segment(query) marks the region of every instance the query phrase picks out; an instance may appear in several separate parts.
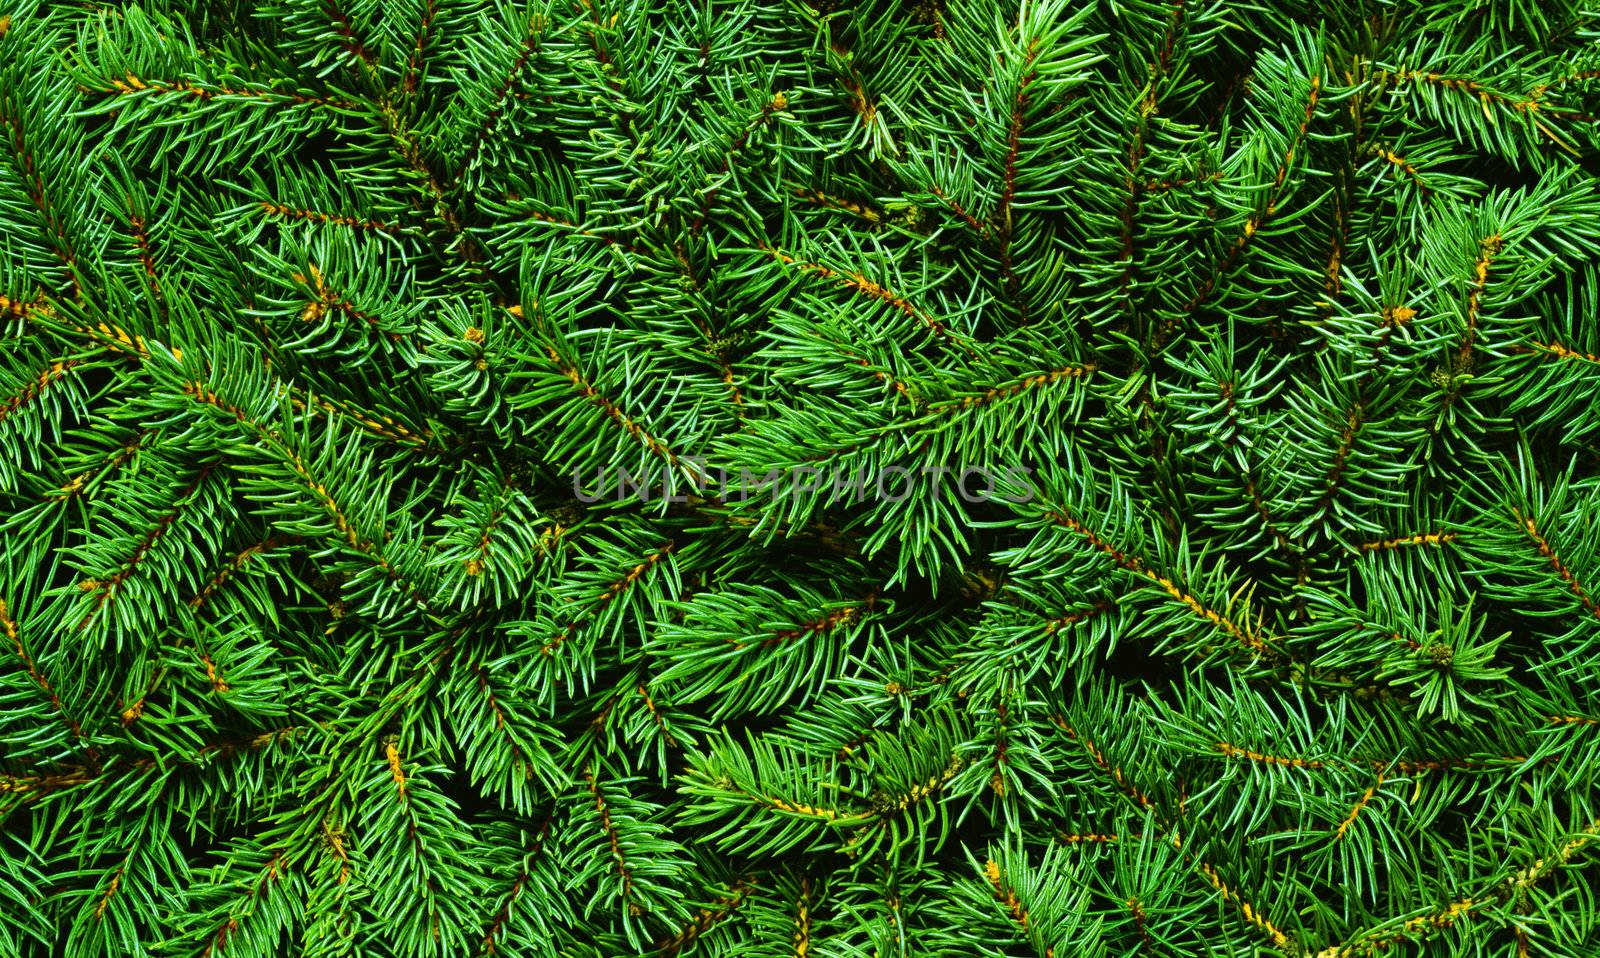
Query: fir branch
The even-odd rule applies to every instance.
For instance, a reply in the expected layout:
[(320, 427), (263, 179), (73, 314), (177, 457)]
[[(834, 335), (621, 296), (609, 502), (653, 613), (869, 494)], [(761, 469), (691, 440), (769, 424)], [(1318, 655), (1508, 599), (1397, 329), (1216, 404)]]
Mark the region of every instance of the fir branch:
[(1300, 148), (1315, 116), (1322, 89), (1322, 76), (1314, 73), (1310, 78), (1304, 114), (1267, 190), (1265, 204), (1257, 208), (1247, 217), (1241, 233), (1213, 266), (1194, 294), (1178, 309), (1176, 315), (1165, 320), (1158, 329), (1151, 345), (1158, 350), (1163, 349), (1185, 322), (1210, 300), (1226, 276), (1239, 261), (1257, 232), (1276, 214), (1296, 153)]
[(131, 851), (111, 874), (111, 878), (104, 891), (99, 896), (92, 914), (94, 920), (98, 922), (103, 920), (105, 913), (113, 898), (118, 893), (128, 863), (134, 855)]
[(1352, 807), (1348, 814), (1339, 822), (1334, 832), (1334, 840), (1339, 841), (1344, 839), (1346, 833), (1369, 803), (1384, 783), (1384, 774), (1380, 771), (1377, 775), (1373, 784), (1366, 789)]
[(157, 517), (153, 526), (148, 530), (129, 555), (104, 579), (85, 579), (78, 583), (80, 589), (95, 596), (90, 609), (79, 622), (77, 627), (80, 631), (87, 627), (133, 576), (156, 543), (166, 534), (179, 515), (185, 503), (190, 501), (219, 463), (213, 461), (202, 465), (194, 477), (175, 497), (172, 507)]
[(278, 550), (301, 541), (296, 535), (272, 534), (240, 550), (207, 579), (206, 583), (187, 603), (191, 609), (198, 609), (208, 601), (255, 557), (260, 555)]
[[(876, 605), (879, 592), (875, 589), (858, 604), (839, 607), (820, 617), (800, 624), (794, 627), (775, 630), (758, 645), (762, 648), (768, 648), (798, 639), (818, 636), (850, 624), (871, 613)], [(742, 649), (748, 646), (742, 643), (736, 643), (735, 647)]]
[(608, 843), (615, 870), (621, 881), (621, 894), (629, 913), (635, 916), (645, 914), (647, 909), (638, 901), (633, 870), (624, 851), (620, 836), (612, 820), (611, 813), (597, 779), (591, 769), (587, 767), (582, 770), (582, 777), (592, 798)]
[[(35, 315), (44, 315), (56, 318), (67, 330), (87, 338), (108, 351), (126, 356), (140, 362), (148, 362), (152, 356), (144, 335), (134, 334), (122, 327), (112, 323), (101, 321), (91, 326), (82, 324), (71, 318), (59, 317), (52, 311), (41, 310)], [(169, 349), (175, 358), (181, 359), (182, 350), (175, 347)]]
[(702, 487), (709, 481), (703, 470), (697, 463), (681, 457), (634, 418), (625, 413), (616, 403), (604, 395), (581, 371), (576, 364), (566, 360), (554, 346), (546, 346), (545, 352), (551, 363), (571, 384), (573, 391), (601, 411), (654, 456), (688, 476), (695, 487)]
[(1240, 911), (1248, 922), (1266, 934), (1270, 939), (1274, 947), (1286, 951), (1292, 946), (1292, 939), (1279, 927), (1272, 922), (1258, 907), (1254, 907), (1242, 894), (1237, 887), (1228, 883), (1214, 866), (1204, 861), (1199, 861), (1197, 867), (1201, 873), (1219, 893), (1223, 899), (1235, 905)]
[(120, 77), (107, 78), (104, 86), (87, 88), (85, 92), (124, 96), (177, 93), (196, 100), (207, 101), (225, 98), (232, 102), (247, 102), (294, 107), (303, 106), (345, 111), (356, 109), (356, 105), (350, 101), (271, 89), (204, 83), (183, 79), (169, 81), (138, 77), (130, 72)]
[(734, 790), (761, 808), (797, 818), (814, 820), (831, 825), (845, 825), (869, 823), (876, 817), (868, 811), (814, 805), (730, 786)]
[(1021, 378), (1005, 384), (988, 388), (980, 393), (949, 402), (930, 404), (928, 410), (932, 415), (941, 416), (962, 412), (1066, 380), (1085, 380), (1098, 369), (1098, 365), (1092, 362), (1068, 366), (1043, 373)]
[(1144, 954), (1148, 952), (1154, 940), (1149, 930), (1149, 917), (1140, 899), (1136, 894), (1128, 898), (1125, 903), (1132, 915), (1140, 944), (1138, 954)]
[(54, 309), (42, 292), (31, 302), (11, 298), (0, 295), (0, 314), (19, 320), (26, 320), (35, 315), (49, 316), (54, 314)]
[(930, 184), (928, 188), (930, 193), (938, 199), (980, 238), (986, 238), (990, 231), (990, 225), (980, 221), (967, 210), (955, 199), (943, 191), (935, 184)]
[[(725, 177), (748, 143), (751, 136), (757, 129), (770, 123), (773, 116), (788, 108), (788, 97), (781, 91), (775, 91), (756, 116), (746, 123), (732, 139), (718, 162), (715, 172), (715, 178)], [(720, 184), (715, 183), (703, 192), (698, 213), (689, 229), (692, 236), (698, 236), (711, 213), (720, 189)]]
[[(0, 581), (0, 753), (0, 908), (0, 940), (69, 958), (166, 950), (260, 958), (292, 940), (309, 952), (704, 954), (967, 954), (975, 940), (1046, 955), (1279, 952), (1337, 958), (1427, 950), (1579, 950), (1599, 824), (1583, 800), (1596, 763), (1594, 520), (1600, 200), (1590, 177), (1600, 76), (1582, 21), (1524, 2), (1508, 20), (1442, 4), (1396, 6), (1377, 19), (1163, 0), (1075, 7), (1058, 0), (796, 8), (456, 0), (280, 0), (197, 4), (33, 4), (0, 22)], [(880, 474), (925, 464), (1048, 470), (1049, 503), (921, 494), (836, 500), (844, 470)], [(557, 474), (627, 469), (699, 479), (708, 450), (732, 470), (770, 470), (764, 498), (719, 493), (584, 509)]]
[(1226, 742), (1218, 742), (1215, 747), (1224, 757), (1266, 766), (1315, 770), (1327, 768), (1334, 764), (1359, 765), (1369, 768), (1381, 779), (1390, 773), (1409, 776), (1453, 770), (1484, 770), (1513, 768), (1524, 764), (1529, 759), (1523, 755), (1503, 755), (1483, 757), (1430, 757), (1382, 759), (1378, 758), (1342, 757), (1339, 763), (1301, 756), (1264, 753)]
[(394, 150), (411, 172), (418, 176), (432, 204), (434, 213), (456, 240), (451, 246), (469, 266), (477, 264), (484, 260), (485, 253), (478, 240), (466, 232), (466, 222), (452, 201), (444, 178), (423, 151), (420, 137), (410, 126), (386, 95), (380, 103), (380, 115)]
[(39, 400), (50, 386), (63, 378), (70, 371), (82, 365), (82, 360), (56, 360), (26, 381), (20, 390), (0, 402), (0, 423), (3, 423), (23, 408)]
[(158, 296), (161, 291), (145, 218), (134, 214), (128, 221), (132, 235), (137, 256), (152, 289)]
[[(301, 322), (318, 324), (331, 311), (335, 311), (375, 329), (381, 329), (382, 321), (376, 316), (355, 306), (350, 300), (328, 286), (321, 271), (313, 262), (307, 265), (309, 279), (305, 274), (295, 273), (290, 277), (297, 283), (311, 287), (313, 297), (307, 301), (300, 315)], [(391, 338), (398, 339), (400, 334), (390, 333)]]
[[(1567, 361), (1578, 361), (1596, 364), (1600, 364), (1600, 355), (1574, 350), (1558, 342), (1545, 343), (1537, 340), (1530, 340), (1530, 346), (1535, 350), (1554, 356), (1559, 359)], [(1520, 347), (1525, 350), (1529, 347)]]
[(401, 83), (402, 92), (409, 95), (415, 94), (418, 90), (419, 78), (435, 30), (438, 11), (438, 0), (423, 0), (423, 6), (411, 51), (408, 56)]
[(1069, 845), (1084, 844), (1109, 844), (1125, 840), (1135, 840), (1140, 836), (1133, 834), (1124, 836), (1113, 833), (1069, 833), (1058, 831), (1052, 838), (1058, 842)]
[(539, 650), (543, 656), (551, 656), (564, 644), (572, 639), (580, 628), (603, 610), (605, 606), (637, 585), (653, 569), (679, 547), (677, 540), (668, 540), (621, 577), (615, 580), (594, 600), (586, 604), (580, 615), (568, 621), (563, 631), (547, 640)]
[(812, 924), (811, 907), (812, 881), (809, 873), (801, 876), (798, 898), (796, 902), (795, 932), (793, 938), (794, 958), (807, 958), (811, 952), (812, 940)]
[(1216, 746), (1219, 752), (1229, 758), (1237, 758), (1253, 763), (1291, 768), (1318, 769), (1325, 767), (1324, 761), (1296, 756), (1286, 756), (1261, 753), (1226, 742), (1218, 742)]
[(869, 809), (878, 820), (876, 824), (862, 827), (846, 846), (847, 851), (863, 841), (865, 833), (872, 829), (882, 829), (888, 826), (888, 817), (898, 813), (902, 813), (940, 793), (966, 765), (961, 756), (953, 753), (943, 768), (928, 776), (925, 780), (914, 782), (903, 791), (895, 792), (876, 791), (871, 797)]
[(1554, 725), (1587, 726), (1600, 725), (1600, 719), (1576, 715), (1557, 715), (1549, 717), (1549, 724)]
[(1053, 635), (1061, 631), (1086, 622), (1115, 609), (1117, 604), (1109, 599), (1100, 599), (1087, 608), (1046, 619), (1044, 625), (1046, 634)]
[(1502, 249), (1505, 240), (1496, 232), (1481, 241), (1479, 255), (1474, 265), (1474, 278), (1468, 294), (1465, 325), (1455, 362), (1455, 371), (1461, 372), (1472, 368), (1472, 351), (1478, 336), (1481, 301), (1488, 282), (1489, 269), (1495, 257)]
[(476, 666), (472, 670), (476, 685), (494, 719), (496, 728), (509, 748), (513, 763), (513, 767), (521, 772), (525, 780), (532, 778), (534, 769), (525, 751), (508, 726), (506, 714), (496, 698), (494, 687), (486, 670), (481, 666)]
[(69, 280), (64, 292), (66, 298), (76, 299), (80, 293), (77, 276), (80, 271), (80, 256), (51, 184), (46, 182), (46, 173), (25, 128), (24, 116), (15, 110), (20, 104), (7, 97), (0, 100), (0, 127), (4, 128), (10, 154), (24, 183), (24, 190), (47, 232), (51, 251), (68, 270)]
[(1362, 399), (1358, 399), (1346, 410), (1343, 426), (1340, 432), (1338, 444), (1323, 480), (1323, 488), (1311, 510), (1314, 517), (1325, 515), (1331, 508), (1349, 466), (1356, 439), (1367, 422), (1367, 403)]
[(1245, 490), (1253, 510), (1261, 521), (1263, 529), (1271, 536), (1280, 556), (1296, 568), (1297, 581), (1304, 583), (1309, 577), (1309, 570), (1304, 551), (1298, 548), (1279, 524), (1268, 507), (1261, 493), (1256, 467), (1250, 454), (1250, 448), (1240, 437), (1245, 434), (1239, 416), (1234, 383), (1222, 382), (1217, 385), (1225, 407), (1225, 420), (1228, 427), (1223, 433), (1223, 443), (1243, 466), (1243, 475)]
[[(302, 411), (314, 408), (330, 415), (340, 417), (353, 423), (367, 433), (397, 445), (435, 452), (441, 451), (438, 434), (426, 427), (416, 430), (385, 414), (360, 410), (350, 403), (330, 398), (326, 395), (309, 393), (285, 382), (284, 391), (294, 409)], [(392, 339), (405, 338), (403, 334), (389, 333)]]
[(199, 380), (190, 380), (183, 384), (182, 393), (195, 403), (213, 407), (227, 415), (262, 442), (271, 452), (278, 463), (287, 468), (297, 481), (313, 498), (331, 521), (339, 538), (354, 551), (368, 558), (384, 576), (404, 591), (408, 599), (424, 612), (431, 611), (433, 604), (426, 588), (405, 575), (383, 552), (378, 541), (363, 536), (351, 520), (349, 511), (336, 500), (323, 481), (313, 473), (299, 454), (283, 442), (277, 433), (255, 421), (242, 409)]
[(1381, 143), (1374, 143), (1368, 148), (1371, 154), (1382, 159), (1417, 187), (1421, 196), (1426, 200), (1432, 197), (1433, 191), (1427, 184), (1415, 167), (1403, 157)]
[(495, 135), (505, 111), (511, 92), (522, 79), (530, 63), (539, 53), (546, 26), (544, 14), (535, 12), (529, 16), (520, 46), (507, 74), (494, 88), (489, 106), (469, 146), (458, 164), (456, 176), (452, 179), (452, 186), (459, 186), (461, 175), (473, 166), (487, 141)]
[(1186, 13), (1185, 0), (1174, 0), (1166, 29), (1158, 46), (1156, 59), (1149, 64), (1145, 87), (1145, 94), (1138, 105), (1138, 116), (1127, 152), (1124, 182), (1125, 196), (1119, 215), (1121, 235), (1118, 260), (1122, 265), (1118, 279), (1124, 310), (1131, 315), (1134, 311), (1131, 290), (1137, 276), (1135, 257), (1135, 231), (1142, 195), (1177, 188), (1177, 181), (1152, 185), (1140, 179), (1146, 152), (1146, 144), (1151, 118), (1157, 112), (1159, 81), (1165, 77), (1170, 69), (1177, 34)]
[(534, 221), (554, 226), (558, 226), (573, 234), (598, 240), (605, 245), (615, 247), (634, 256), (647, 257), (652, 255), (643, 248), (596, 231), (590, 230), (571, 220), (535, 209), (518, 210)]
[(260, 209), (270, 215), (291, 221), (297, 221), (344, 227), (360, 232), (377, 232), (396, 236), (406, 229), (398, 225), (356, 216), (331, 213), (294, 207), (270, 201), (262, 201), (258, 204)]
[(1011, 207), (1016, 194), (1017, 166), (1026, 110), (1030, 99), (1028, 88), (1034, 81), (1037, 75), (1033, 68), (1039, 49), (1039, 37), (1029, 39), (1023, 50), (1017, 85), (1012, 104), (1008, 129), (1007, 150), (1002, 168), (1002, 184), (996, 212), (1000, 264), (1002, 281), (1008, 297), (1020, 310), (1020, 321), (1025, 325), (1028, 321), (1027, 303), (1020, 300), (1020, 279), (1016, 272), (1012, 257), (1012, 242), (1015, 225)]
[[(130, 772), (142, 778), (155, 773), (166, 773), (175, 768), (200, 768), (245, 754), (263, 751), (305, 733), (312, 726), (299, 725), (274, 728), (244, 737), (207, 742), (189, 752), (150, 758), (107, 757), (99, 766), (60, 764), (54, 772), (19, 776), (0, 774), (0, 793), (23, 794), (28, 802), (36, 802), (62, 790), (79, 789), (99, 784), (120, 781)], [(151, 801), (160, 795), (150, 795)]]
[(1430, 533), (1418, 533), (1410, 535), (1358, 543), (1357, 550), (1364, 553), (1378, 551), (1390, 551), (1410, 547), (1432, 546), (1437, 547), (1455, 542), (1459, 534), (1449, 531)]
[[(992, 888), (995, 899), (1025, 934), (1031, 931), (1030, 916), (1014, 891), (1004, 883), (999, 865), (992, 858), (985, 863), (984, 873)], [(1054, 958), (1055, 950), (1053, 946), (1047, 945), (1042, 953), (1044, 958)]]
[(78, 473), (46, 494), (47, 499), (60, 501), (85, 495), (92, 483), (128, 464), (143, 447), (146, 440), (158, 434), (155, 429), (140, 429), (134, 436), (109, 456), (99, 468)]
[(523, 863), (504, 898), (503, 903), (482, 931), (479, 953), (492, 956), (498, 951), (498, 938), (513, 916), (513, 911), (518, 901), (524, 893), (532, 877), (532, 868), (535, 862), (544, 855), (554, 817), (546, 816), (535, 832), (531, 851), (526, 853)]
[(1059, 713), (1054, 713), (1049, 718), (1068, 738), (1081, 746), (1095, 766), (1108, 775), (1115, 785), (1140, 808), (1153, 808), (1155, 804), (1152, 798), (1127, 777), (1120, 766), (1113, 765), (1091, 739), (1084, 736)]
[(377, 54), (370, 50), (359, 34), (352, 18), (337, 0), (321, 0), (322, 11), (328, 19), (337, 38), (337, 44), (344, 53), (369, 69), (377, 66)]
[(1591, 615), (1600, 619), (1600, 603), (1577, 577), (1568, 564), (1540, 530), (1534, 518), (1514, 509), (1513, 513), (1521, 529), (1552, 569), (1581, 605)]
[(1550, 87), (1536, 88), (1537, 92), (1527, 96), (1516, 96), (1491, 89), (1489, 85), (1468, 77), (1446, 75), (1436, 71), (1422, 71), (1403, 69), (1393, 74), (1385, 74), (1380, 77), (1380, 83), (1400, 85), (1410, 84), (1438, 87), (1453, 95), (1468, 99), (1480, 105), (1486, 117), (1492, 124), (1491, 105), (1525, 118), (1543, 135), (1558, 147), (1576, 154), (1576, 150), (1571, 143), (1542, 119), (1542, 116), (1584, 122), (1596, 122), (1595, 117), (1583, 112), (1545, 107), (1544, 94)]
[(1220, 169), (1191, 176), (1182, 176), (1159, 180), (1143, 180), (1134, 185), (1134, 189), (1147, 196), (1186, 188), (1202, 184), (1211, 184), (1220, 181), (1225, 174)]
[(647, 712), (662, 735), (664, 742), (668, 748), (676, 750), (682, 748), (671, 733), (664, 715), (653, 698), (646, 683), (640, 681), (636, 686), (636, 690), (645, 704)]
[(783, 264), (836, 283), (872, 299), (877, 300), (918, 321), (941, 340), (959, 349), (968, 356), (975, 355), (971, 346), (941, 321), (925, 312), (904, 297), (857, 272), (841, 273), (820, 264), (800, 260), (778, 249), (761, 246)]
[[(846, 94), (846, 103), (853, 115), (852, 119), (870, 137), (875, 139), (882, 122), (877, 103), (867, 92), (865, 81), (855, 65), (855, 54), (843, 39), (833, 32), (821, 8), (808, 3), (805, 11), (819, 35), (819, 43), (823, 33), (827, 34), (828, 52), (832, 54), (827, 63), (835, 78)], [(891, 153), (898, 153), (899, 149), (890, 133), (885, 131), (883, 135)]]
[(212, 932), (200, 958), (209, 958), (213, 955), (222, 955), (227, 951), (229, 943), (241, 930), (241, 920), (247, 920), (254, 914), (259, 902), (263, 900), (274, 885), (281, 883), (288, 868), (281, 851), (273, 855), (262, 869), (258, 880), (248, 889), (242, 905), (250, 910), (242, 914), (231, 914)]
[(99, 751), (87, 737), (78, 721), (67, 709), (53, 685), (39, 667), (27, 650), (22, 640), (17, 623), (12, 617), (4, 599), (0, 597), (0, 630), (14, 650), (31, 682), (47, 699), (52, 709), (77, 741), (85, 756), (92, 767), (98, 767), (100, 763)]
[(1093, 549), (1109, 557), (1115, 565), (1125, 572), (1153, 583), (1171, 599), (1225, 633), (1258, 660), (1269, 662), (1283, 657), (1275, 647), (1275, 641), (1247, 623), (1236, 622), (1225, 614), (1210, 607), (1182, 585), (1147, 566), (1144, 560), (1138, 556), (1125, 553), (1077, 520), (1062, 512), (1049, 512), (1046, 518), (1084, 538)]
[(673, 935), (657, 943), (655, 949), (660, 958), (675, 958), (713, 927), (736, 911), (758, 883), (755, 877), (746, 875), (735, 882), (726, 895), (719, 896), (707, 907), (701, 908), (690, 922)]
[[(852, 214), (872, 226), (880, 225), (884, 218), (883, 212), (868, 204), (854, 201), (831, 195), (805, 186), (796, 185), (790, 188), (794, 194), (809, 203), (823, 208), (838, 210)], [(976, 221), (967, 217), (970, 225), (977, 226)]]
[[(1120, 766), (1112, 764), (1098, 747), (1068, 722), (1058, 711), (1049, 718), (1068, 738), (1082, 746), (1095, 766), (1108, 776), (1119, 791), (1134, 801), (1139, 807), (1154, 812), (1157, 823), (1170, 833), (1174, 847), (1183, 849), (1184, 841), (1177, 825), (1186, 817), (1181, 800), (1177, 818), (1136, 785)], [(1237, 888), (1225, 880), (1216, 866), (1186, 850), (1185, 859), (1191, 863), (1224, 900), (1236, 906), (1248, 921), (1270, 937), (1274, 947), (1287, 950), (1294, 941), (1256, 906), (1244, 898)]]

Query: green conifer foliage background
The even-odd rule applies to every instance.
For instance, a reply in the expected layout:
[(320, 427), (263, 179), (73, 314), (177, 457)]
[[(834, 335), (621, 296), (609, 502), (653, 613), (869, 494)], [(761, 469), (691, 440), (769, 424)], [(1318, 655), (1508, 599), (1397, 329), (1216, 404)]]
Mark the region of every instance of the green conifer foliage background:
[[(11, 1), (0, 25), (0, 954), (30, 956), (698, 956), (860, 958), (1297, 955), (1600, 955), (1600, 699), (1600, 10), (1577, 0), (1330, 0), (276, 0)], [(939, 488), (834, 500), (831, 483), (786, 483), (745, 498), (694, 485), (712, 474), (903, 477), (966, 466), (1004, 477), (989, 498)], [(572, 480), (621, 470), (695, 494), (592, 498)]]

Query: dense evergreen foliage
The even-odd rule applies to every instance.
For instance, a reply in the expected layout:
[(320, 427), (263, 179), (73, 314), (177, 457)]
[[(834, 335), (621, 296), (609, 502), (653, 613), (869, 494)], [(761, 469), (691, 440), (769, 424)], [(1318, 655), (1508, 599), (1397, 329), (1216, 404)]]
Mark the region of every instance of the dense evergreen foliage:
[(0, 955), (893, 957), (1597, 955), (1600, 747), (1600, 11), (1575, 0), (1255, 0), (131, 0), (101, 3), (12, 0), (0, 23)]

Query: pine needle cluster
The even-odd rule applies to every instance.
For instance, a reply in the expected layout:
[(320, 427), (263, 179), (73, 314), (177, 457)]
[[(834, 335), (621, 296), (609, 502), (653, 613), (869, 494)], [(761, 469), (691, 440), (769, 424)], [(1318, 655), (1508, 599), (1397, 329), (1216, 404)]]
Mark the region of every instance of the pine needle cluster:
[(718, 0), (12, 0), (0, 16), (0, 955), (897, 958), (1263, 955), (1596, 956), (1600, 802), (1600, 12), (1575, 0)]

